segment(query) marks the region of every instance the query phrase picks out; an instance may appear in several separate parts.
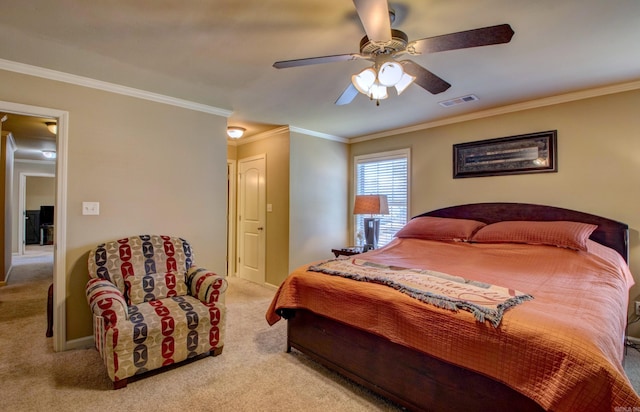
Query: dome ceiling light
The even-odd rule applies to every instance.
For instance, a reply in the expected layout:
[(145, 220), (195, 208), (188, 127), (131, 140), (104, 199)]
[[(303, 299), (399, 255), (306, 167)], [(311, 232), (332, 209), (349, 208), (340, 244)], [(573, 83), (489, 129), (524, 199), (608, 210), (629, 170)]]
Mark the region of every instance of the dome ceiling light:
[(241, 127), (235, 126), (230, 126), (228, 127), (227, 128), (227, 134), (230, 138), (234, 139), (238, 139), (242, 137), (243, 136), (246, 129)]

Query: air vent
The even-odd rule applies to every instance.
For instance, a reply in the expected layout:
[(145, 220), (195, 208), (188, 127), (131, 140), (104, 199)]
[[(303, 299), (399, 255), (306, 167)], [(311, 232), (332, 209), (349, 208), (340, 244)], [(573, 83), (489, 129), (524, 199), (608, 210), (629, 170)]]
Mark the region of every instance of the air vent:
[(468, 95), (448, 100), (437, 103), (444, 107), (450, 107), (465, 103), (479, 100), (477, 96), (470, 94), (472, 95)]

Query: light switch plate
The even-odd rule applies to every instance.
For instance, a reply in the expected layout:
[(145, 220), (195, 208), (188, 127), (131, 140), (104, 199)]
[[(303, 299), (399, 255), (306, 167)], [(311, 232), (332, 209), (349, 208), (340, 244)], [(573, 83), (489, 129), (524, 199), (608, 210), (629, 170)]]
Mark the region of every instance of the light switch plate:
[(82, 214), (85, 215), (99, 215), (99, 202), (82, 202)]

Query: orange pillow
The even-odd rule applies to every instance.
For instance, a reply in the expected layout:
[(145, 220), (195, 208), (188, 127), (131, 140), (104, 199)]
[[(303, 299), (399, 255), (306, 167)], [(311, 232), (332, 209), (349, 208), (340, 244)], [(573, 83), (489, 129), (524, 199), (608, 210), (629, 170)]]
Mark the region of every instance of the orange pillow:
[(477, 230), (485, 225), (485, 223), (473, 220), (423, 216), (414, 218), (407, 223), (395, 236), (399, 238), (415, 238), (431, 240), (448, 241), (468, 241)]
[(579, 222), (565, 221), (505, 221), (487, 225), (475, 233), (470, 242), (485, 243), (516, 243), (552, 245), (576, 250), (587, 251), (586, 243), (592, 233), (598, 226)]

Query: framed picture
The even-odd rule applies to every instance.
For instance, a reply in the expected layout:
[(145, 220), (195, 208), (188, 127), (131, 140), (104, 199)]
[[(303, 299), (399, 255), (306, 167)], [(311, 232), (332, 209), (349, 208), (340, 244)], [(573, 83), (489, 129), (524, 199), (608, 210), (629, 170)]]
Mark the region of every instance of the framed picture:
[(492, 139), (453, 145), (453, 178), (459, 178), (534, 173), (557, 172), (557, 130)]

